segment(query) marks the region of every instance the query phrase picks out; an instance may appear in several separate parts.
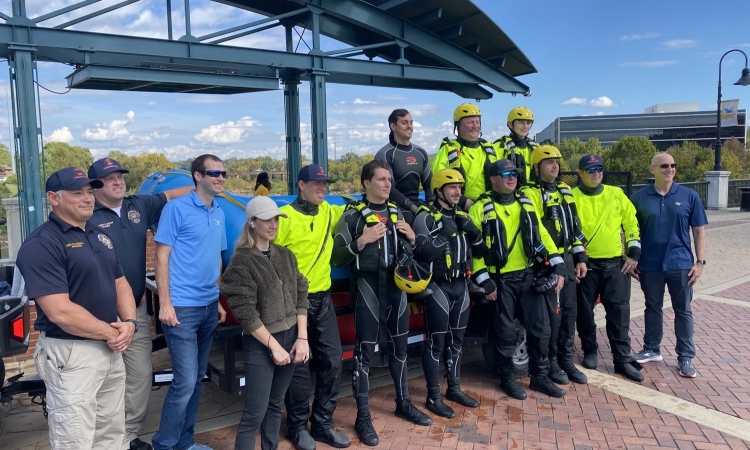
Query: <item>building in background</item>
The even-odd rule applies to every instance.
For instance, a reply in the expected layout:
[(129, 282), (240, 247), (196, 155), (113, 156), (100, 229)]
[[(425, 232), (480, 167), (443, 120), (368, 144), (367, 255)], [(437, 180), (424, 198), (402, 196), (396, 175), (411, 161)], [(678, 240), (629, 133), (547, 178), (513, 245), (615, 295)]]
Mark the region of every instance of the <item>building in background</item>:
[[(585, 116), (563, 117), (557, 118), (548, 126), (537, 134), (535, 138), (538, 143), (547, 142), (558, 143), (565, 139), (579, 138), (582, 142), (592, 138), (599, 139), (603, 147), (608, 147), (625, 136), (645, 136), (660, 150), (665, 150), (673, 145), (679, 145), (685, 141), (693, 141), (704, 147), (712, 146), (716, 139), (716, 111), (698, 111), (698, 103), (686, 102), (687, 103), (658, 104), (646, 109), (644, 114)], [(744, 144), (746, 139), (747, 110), (741, 109), (738, 113), (738, 126), (722, 127), (721, 135), (722, 141), (735, 138)]]

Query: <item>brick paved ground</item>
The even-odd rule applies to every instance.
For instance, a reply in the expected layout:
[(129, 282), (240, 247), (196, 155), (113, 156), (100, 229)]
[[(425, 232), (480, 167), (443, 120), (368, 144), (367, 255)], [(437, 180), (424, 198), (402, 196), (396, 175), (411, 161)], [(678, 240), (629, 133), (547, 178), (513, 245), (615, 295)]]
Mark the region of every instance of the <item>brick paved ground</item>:
[(747, 282), (722, 291), (717, 293), (712, 294), (713, 296), (733, 299), (738, 300), (746, 301), (750, 302), (750, 282)]

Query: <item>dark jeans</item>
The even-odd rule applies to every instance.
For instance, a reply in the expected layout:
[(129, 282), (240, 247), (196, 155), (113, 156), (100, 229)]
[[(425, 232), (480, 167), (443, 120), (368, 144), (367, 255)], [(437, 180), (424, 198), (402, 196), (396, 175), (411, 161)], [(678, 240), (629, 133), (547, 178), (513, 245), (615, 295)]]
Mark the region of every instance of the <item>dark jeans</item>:
[[(272, 359), (268, 348), (254, 337), (250, 335), (243, 335), (243, 352), (245, 373), (244, 408), (236, 436), (235, 450), (255, 449), (255, 443), (259, 427), (261, 431), (261, 449), (266, 450), (272, 450), (278, 447), (283, 402), (285, 393), (290, 383), (295, 367), (293, 363), (281, 366), (275, 364)], [(297, 337), (297, 326), (272, 335), (286, 351), (290, 351)]]
[(676, 351), (679, 360), (686, 359), (691, 359), (695, 357), (695, 348), (693, 340), (693, 333), (694, 325), (691, 306), (693, 288), (687, 284), (689, 279), (687, 275), (690, 270), (677, 270), (664, 272), (641, 272), (639, 276), (646, 303), (645, 316), (644, 349), (660, 353), (660, 345), (663, 335), (663, 304), (666, 285), (670, 295), (675, 316), (674, 323), (676, 338)]
[(516, 329), (515, 325), (516, 311), (520, 309), (526, 331), (527, 351), (530, 359), (529, 364), (529, 374), (534, 375), (546, 375), (549, 371), (549, 361), (547, 353), (550, 339), (550, 325), (545, 296), (535, 291), (531, 286), (533, 275), (531, 269), (493, 277), (498, 287), (498, 296), (495, 302), (494, 325), (494, 341), (497, 369), (501, 377), (508, 377), (513, 376), (514, 369), (513, 358), (516, 346)]
[(560, 311), (556, 311), (557, 301), (556, 294), (550, 294), (546, 297), (551, 300), (551, 305), (548, 309), (549, 314), (550, 328), (549, 350), (548, 351), (549, 358), (556, 358), (561, 362), (572, 362), (575, 351), (574, 346), (574, 341), (577, 311), (575, 272), (575, 268), (572, 257), (570, 254), (565, 255), (565, 263), (567, 271), (564, 287), (559, 293)]
[(578, 307), (577, 326), (582, 348), (584, 354), (598, 353), (598, 346), (596, 339), (596, 327), (594, 319), (594, 308), (598, 296), (605, 309), (606, 315), (606, 330), (615, 363), (633, 362), (629, 335), (631, 280), (630, 276), (621, 272), (625, 259), (619, 258), (606, 261), (589, 261), (587, 274), (578, 285)]
[(180, 324), (173, 326), (163, 325), (163, 332), (166, 340), (173, 369), (173, 379), (168, 389), (163, 406), (159, 429), (152, 439), (154, 450), (182, 450), (194, 445), (194, 432), (197, 410), (203, 387), (202, 380), (207, 370), (208, 359), (214, 332), (218, 323), (218, 300), (204, 307), (175, 307), (175, 314)]
[(286, 395), (287, 425), (290, 434), (306, 429), (309, 411), (310, 382), (310, 370), (315, 371), (316, 377), (315, 395), (310, 420), (312, 428), (328, 429), (334, 427), (332, 415), (337, 405), (337, 400), (340, 390), (342, 351), (335, 310), (329, 293), (309, 295), (308, 322), (308, 336), (312, 357), (310, 363), (296, 364), (292, 380)]

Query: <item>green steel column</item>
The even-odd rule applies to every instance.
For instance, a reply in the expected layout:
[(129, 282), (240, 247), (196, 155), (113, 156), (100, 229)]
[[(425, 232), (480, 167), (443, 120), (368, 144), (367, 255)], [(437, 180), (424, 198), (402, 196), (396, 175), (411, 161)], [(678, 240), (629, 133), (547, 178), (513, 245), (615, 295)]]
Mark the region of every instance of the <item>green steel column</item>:
[(328, 172), (327, 132), (326, 87), (326, 81), (327, 72), (318, 70), (313, 70), (310, 74), (311, 119), (312, 149), (313, 163), (320, 165)]
[(300, 81), (296, 78), (282, 80), (284, 87), (284, 100), (285, 112), (286, 134), (287, 166), (288, 176), (288, 189), (290, 195), (295, 195), (299, 193), (297, 183), (297, 178), (301, 165), (300, 115), (299, 114), (299, 87)]

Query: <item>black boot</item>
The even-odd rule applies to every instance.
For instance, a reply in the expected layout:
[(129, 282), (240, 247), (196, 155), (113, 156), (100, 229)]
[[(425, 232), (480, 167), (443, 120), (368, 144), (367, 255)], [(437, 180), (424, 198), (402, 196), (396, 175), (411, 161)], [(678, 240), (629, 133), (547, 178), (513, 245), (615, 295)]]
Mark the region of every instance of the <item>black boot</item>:
[(642, 368), (641, 364), (636, 362), (628, 362), (624, 363), (614, 363), (614, 371), (633, 381), (640, 382), (644, 381), (644, 375), (640, 373), (640, 368)]
[(500, 388), (509, 396), (515, 399), (521, 400), (525, 400), (527, 398), (527, 394), (521, 386), (516, 380), (513, 376), (508, 376), (502, 378), (500, 382)]
[(422, 426), (428, 426), (432, 424), (432, 419), (414, 406), (410, 400), (404, 400), (402, 401), (396, 400), (396, 405), (395, 416)]
[(554, 383), (562, 385), (566, 385), (570, 382), (568, 376), (564, 370), (558, 365), (557, 358), (549, 358), (550, 366), (548, 376)]
[(595, 353), (588, 353), (590, 354), (585, 354), (583, 359), (582, 362), (582, 366), (588, 369), (594, 370), (597, 366), (597, 354)]
[(446, 393), (445, 397), (449, 400), (470, 408), (475, 408), (479, 406), (479, 402), (477, 400), (462, 392), (460, 388), (460, 380), (459, 378), (448, 375), (448, 386), (446, 389)]
[(374, 428), (369, 410), (366, 412), (358, 411), (355, 423), (355, 430), (359, 438), (360, 442), (368, 446), (377, 446), (379, 442), (378, 436)]
[(571, 362), (563, 362), (560, 366), (565, 372), (570, 380), (578, 384), (587, 384), (587, 377), (584, 373), (577, 369), (575, 365)]
[(435, 396), (428, 396), (426, 400), (425, 404), (428, 410), (437, 415), (442, 417), (451, 418), (455, 417), (455, 413), (453, 409), (446, 405), (441, 398), (440, 393)]
[(546, 394), (552, 397), (559, 398), (563, 397), (565, 395), (565, 391), (555, 385), (550, 379), (547, 375), (531, 375), (530, 389)]

